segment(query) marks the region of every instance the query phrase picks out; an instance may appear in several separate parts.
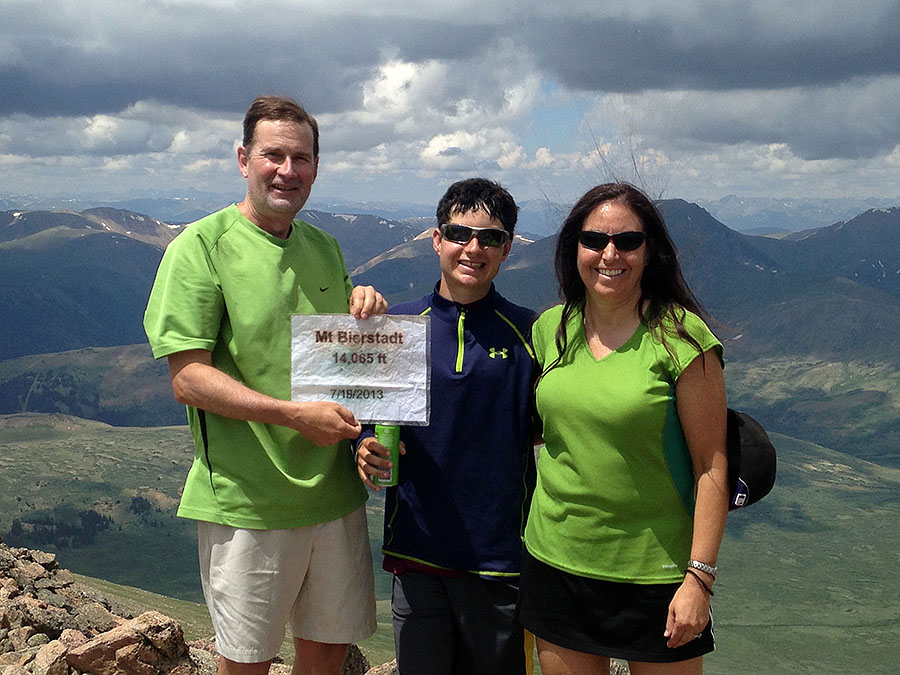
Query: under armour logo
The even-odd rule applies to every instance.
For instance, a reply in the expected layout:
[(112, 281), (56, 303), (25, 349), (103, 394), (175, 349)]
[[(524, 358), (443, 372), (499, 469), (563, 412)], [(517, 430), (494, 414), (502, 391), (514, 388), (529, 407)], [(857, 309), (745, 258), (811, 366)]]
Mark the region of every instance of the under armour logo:
[(507, 359), (508, 353), (507, 355), (508, 349), (506, 348), (497, 349), (495, 348), (490, 348), (489, 353), (490, 358), (495, 358), (499, 357), (503, 359)]

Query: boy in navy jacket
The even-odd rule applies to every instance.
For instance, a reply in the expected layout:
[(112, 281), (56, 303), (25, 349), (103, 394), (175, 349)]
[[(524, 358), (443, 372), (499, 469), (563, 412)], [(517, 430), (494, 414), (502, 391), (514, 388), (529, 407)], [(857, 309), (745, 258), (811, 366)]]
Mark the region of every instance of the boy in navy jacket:
[[(405, 453), (399, 463), (400, 485), (386, 489), (383, 568), (393, 574), (392, 608), (399, 675), (477, 673), (511, 675), (525, 672), (524, 632), (515, 617), (522, 534), (534, 483), (534, 458), (530, 426), (534, 361), (529, 335), (535, 312), (508, 302), (494, 288), (493, 281), (510, 250), (518, 209), (511, 195), (498, 184), (479, 177), (452, 184), (439, 203), (432, 245), (440, 261), (441, 278), (430, 295), (391, 307), (390, 314), (431, 315), (431, 423), (426, 427), (401, 427)], [(372, 476), (387, 477), (388, 453), (368, 432), (359, 444), (356, 458), (361, 479), (373, 490)]]

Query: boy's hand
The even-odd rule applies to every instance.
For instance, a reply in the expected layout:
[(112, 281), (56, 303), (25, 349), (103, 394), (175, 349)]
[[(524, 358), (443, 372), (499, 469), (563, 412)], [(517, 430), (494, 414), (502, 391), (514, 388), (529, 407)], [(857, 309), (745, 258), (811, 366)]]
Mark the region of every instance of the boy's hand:
[[(381, 491), (381, 487), (372, 482), (373, 475), (385, 479), (390, 478), (387, 470), (393, 468), (393, 463), (389, 460), (390, 450), (377, 442), (374, 437), (367, 437), (361, 442), (357, 451), (357, 468), (359, 477), (367, 487), (375, 491)], [(405, 445), (400, 441), (400, 455), (405, 454)]]

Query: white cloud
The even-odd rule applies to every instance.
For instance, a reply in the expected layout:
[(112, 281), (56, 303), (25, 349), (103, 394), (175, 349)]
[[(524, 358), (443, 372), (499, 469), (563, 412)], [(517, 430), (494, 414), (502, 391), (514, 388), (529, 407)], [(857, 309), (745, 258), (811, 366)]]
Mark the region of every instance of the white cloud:
[(187, 164), (183, 168), (184, 174), (207, 174), (211, 173), (215, 175), (232, 171), (236, 171), (236, 162), (227, 160), (201, 159), (203, 160), (196, 160)]
[(553, 159), (552, 154), (549, 149), (545, 147), (541, 147), (536, 151), (535, 156), (535, 166), (548, 166), (553, 163)]
[(124, 158), (121, 157), (117, 158), (106, 158), (103, 163), (102, 170), (108, 172), (116, 172), (116, 173), (129, 170), (132, 168), (133, 164), (132, 158)]
[(481, 129), (476, 132), (458, 131), (433, 137), (419, 155), (426, 168), (440, 169), (487, 166), (494, 164), (503, 168), (510, 166), (522, 155), (521, 149), (508, 131), (501, 128)]

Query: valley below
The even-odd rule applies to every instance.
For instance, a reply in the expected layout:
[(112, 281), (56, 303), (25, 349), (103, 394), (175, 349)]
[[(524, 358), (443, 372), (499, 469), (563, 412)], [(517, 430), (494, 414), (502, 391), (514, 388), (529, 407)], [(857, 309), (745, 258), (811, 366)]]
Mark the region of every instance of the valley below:
[[(722, 571), (713, 602), (718, 650), (706, 659), (706, 673), (760, 672), (787, 673), (893, 673), (900, 636), (900, 587), (893, 581), (900, 538), (896, 524), (900, 518), (900, 471), (777, 433), (771, 435), (779, 454), (778, 478), (772, 493), (759, 503), (730, 515), (719, 563)], [(195, 523), (175, 517), (178, 496), (193, 453), (187, 427), (115, 427), (62, 414), (26, 414), (0, 415), (0, 531), (6, 544), (56, 552), (61, 564), (79, 574), (127, 587), (118, 591), (192, 624), (191, 634), (201, 638), (206, 628), (196, 560)], [(373, 494), (367, 507), (371, 545), (375, 561), (379, 630), (362, 647), (373, 665), (392, 659), (389, 575), (379, 569), (383, 502)], [(175, 600), (161, 601), (130, 586)]]

